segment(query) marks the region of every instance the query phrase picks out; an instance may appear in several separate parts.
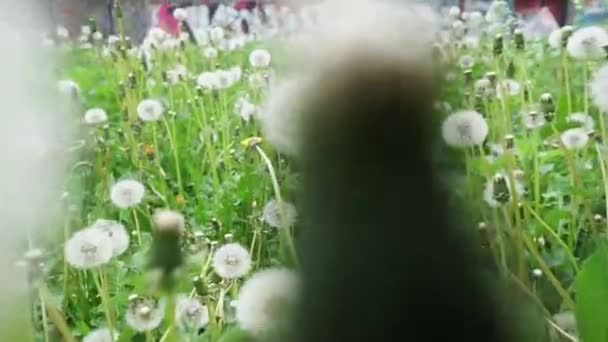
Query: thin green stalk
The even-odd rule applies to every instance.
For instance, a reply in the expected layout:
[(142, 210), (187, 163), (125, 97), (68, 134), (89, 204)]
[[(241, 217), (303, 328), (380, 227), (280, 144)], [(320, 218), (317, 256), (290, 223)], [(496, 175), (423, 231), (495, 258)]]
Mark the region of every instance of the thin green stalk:
[(280, 229), (281, 234), (283, 242), (286, 246), (287, 251), (292, 262), (297, 265), (298, 263), (298, 259), (296, 250), (294, 242), (290, 232), (290, 229), (287, 223), (287, 218), (284, 210), (283, 203), (277, 176), (271, 161), (264, 151), (259, 146), (255, 146), (256, 151), (258, 152), (261, 158), (265, 163), (267, 167), (272, 181), (276, 199), (279, 206), (279, 217), (280, 215), (282, 229)]
[[(602, 155), (602, 153), (600, 149), (600, 145), (596, 143), (595, 146), (601, 171), (603, 184), (604, 186), (604, 192), (606, 199), (608, 199), (608, 173), (605, 160), (604, 159)], [(604, 200), (607, 215), (608, 217), (608, 200)], [(606, 219), (606, 228), (608, 234), (608, 219)]]
[(45, 342), (49, 342), (49, 334), (48, 321), (46, 304), (44, 300), (44, 297), (41, 290), (39, 289), (40, 308), (41, 312), (42, 320), (42, 325), (43, 329), (44, 339)]
[(552, 237), (554, 241), (562, 247), (565, 251), (576, 273), (579, 273), (579, 268), (576, 259), (571, 250), (568, 246), (550, 226), (541, 218), (539, 214), (535, 211), (528, 205), (528, 209), (534, 218), (538, 221), (548, 234)]
[(562, 49), (562, 54), (561, 52), (562, 59), (561, 59), (564, 81), (564, 85), (566, 89), (567, 103), (568, 113), (572, 113), (572, 97), (570, 84), (570, 80), (568, 67), (568, 63), (567, 54), (565, 50), (566, 49)]
[(57, 328), (61, 334), (64, 341), (67, 342), (76, 342), (70, 331), (69, 327), (61, 313), (52, 303), (51, 299), (51, 295), (45, 283), (41, 282), (39, 285), (39, 292), (41, 296), (41, 300), (44, 302), (50, 318), (53, 323)]
[(138, 244), (140, 247), (142, 243), (141, 236), (140, 225), (136, 209), (134, 208), (132, 208), (132, 212), (135, 224), (136, 230), (136, 232)]
[(97, 271), (94, 271), (92, 275), (96, 286), (100, 295), (102, 302), (104, 306), (104, 310), (109, 331), (114, 331), (114, 322), (112, 310), (107, 284), (105, 280), (104, 271), (101, 266)]
[(538, 264), (540, 268), (546, 276), (549, 281), (556, 290), (561, 297), (564, 303), (569, 309), (574, 310), (575, 306), (575, 303), (569, 294), (566, 289), (564, 289), (559, 280), (553, 273), (550, 268), (539, 254), (531, 240), (523, 233), (523, 239), (525, 243), (527, 248)]
[(178, 151), (176, 144), (175, 138), (172, 133), (172, 131), (169, 126), (168, 122), (163, 115), (162, 120), (165, 126), (167, 133), (174, 160), (176, 171), (178, 186), (180, 193), (184, 194), (183, 193), (182, 179), (181, 176), (179, 160)]

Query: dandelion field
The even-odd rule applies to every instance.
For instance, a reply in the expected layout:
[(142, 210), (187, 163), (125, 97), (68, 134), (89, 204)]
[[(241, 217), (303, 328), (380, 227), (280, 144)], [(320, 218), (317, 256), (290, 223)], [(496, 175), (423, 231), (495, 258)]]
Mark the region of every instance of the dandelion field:
[[(262, 23), (255, 12), (245, 15), (254, 33), (248, 35), (222, 23), (195, 31), (196, 45), (187, 34), (172, 36), (158, 28), (152, 28), (142, 43), (131, 42), (125, 35), (103, 36), (91, 21), (76, 38), (63, 31), (45, 39), (46, 49), (58, 57), (58, 95), (77, 128), (68, 145), (70, 155), (61, 203), (62, 216), (56, 233), (34, 238), (19, 267), (26, 267), (31, 280), (32, 328), (36, 341), (270, 341), (287, 328), (299, 284), (297, 241), (300, 216), (296, 204), (300, 174), (285, 137), (294, 134), (275, 118), (288, 107), (277, 103), (298, 95), (284, 88), (289, 61), (281, 50), (292, 40), (303, 39), (295, 27), (303, 30), (314, 21), (311, 12), (270, 14), (270, 23)], [(460, 160), (460, 168), (449, 171), (454, 197), (478, 225), (466, 228), (478, 234), (481, 247), (493, 262), (504, 280), (519, 289), (542, 314), (542, 324), (550, 341), (605, 341), (608, 337), (608, 246), (608, 161), (606, 114), (608, 107), (608, 33), (601, 27), (563, 27), (546, 36), (527, 32), (502, 1), (495, 1), (486, 14), (449, 9), (437, 23), (442, 28), (428, 44), (443, 81), (442, 97), (436, 101), (437, 133), (443, 139), (439, 155)]]

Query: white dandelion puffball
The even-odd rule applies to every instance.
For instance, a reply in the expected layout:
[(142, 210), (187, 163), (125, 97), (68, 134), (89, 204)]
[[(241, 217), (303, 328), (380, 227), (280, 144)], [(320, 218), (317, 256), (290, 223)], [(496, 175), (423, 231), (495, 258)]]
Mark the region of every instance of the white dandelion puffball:
[(216, 70), (216, 73), (215, 71), (217, 81), (216, 86), (219, 89), (226, 89), (232, 86), (235, 82), (234, 74), (232, 72), (225, 70)]
[(263, 49), (257, 49), (253, 51), (252, 51), (250, 55), (249, 56), (249, 62), (252, 67), (257, 68), (265, 68), (269, 66), (271, 61), (271, 55), (267, 50)]
[(577, 334), (577, 327), (576, 318), (574, 312), (570, 311), (566, 311), (559, 313), (555, 314), (552, 318), (556, 325), (568, 333), (573, 334)]
[(301, 139), (300, 122), (302, 113), (300, 108), (305, 99), (305, 92), (309, 86), (305, 80), (292, 79), (287, 81), (282, 81), (273, 85), (270, 89), (268, 98), (259, 115), (259, 119), (264, 137), (280, 151), (286, 154), (296, 156), (300, 148)]
[(470, 29), (478, 29), (484, 24), (485, 20), (485, 19), (482, 13), (478, 11), (475, 11), (470, 13), (468, 18), (467, 23)]
[(604, 64), (603, 66), (596, 71), (590, 84), (591, 94), (594, 104), (603, 112), (608, 112), (608, 64)]
[(460, 8), (456, 6), (449, 7), (448, 14), (451, 19), (457, 19), (460, 17), (461, 13)]
[(113, 255), (113, 245), (111, 240), (108, 235), (99, 230), (87, 228), (73, 234), (71, 238), (66, 242), (64, 248), (65, 258), (68, 263), (74, 267), (80, 269), (86, 269), (100, 266), (109, 262)]
[(158, 231), (169, 232), (175, 232), (182, 233), (185, 229), (185, 219), (182, 214), (175, 211), (164, 209), (166, 210), (160, 210), (155, 212), (153, 216), (153, 220), (155, 227)]
[(88, 25), (84, 25), (82, 26), (81, 27), (81, 33), (83, 36), (87, 36), (91, 35), (92, 31), (91, 27)]
[(171, 84), (176, 84), (183, 80), (187, 78), (189, 73), (185, 65), (180, 64), (178, 65), (177, 65), (173, 68), (167, 71), (167, 76)]
[(504, 21), (505, 17), (509, 14), (509, 8), (507, 3), (503, 0), (495, 0), (490, 6), (486, 13), (485, 17), (487, 21), (493, 23), (500, 22)]
[(459, 60), (459, 64), (461, 68), (466, 70), (471, 69), (472, 69), (475, 64), (475, 60), (473, 56), (466, 54), (467, 55), (462, 55)]
[(510, 79), (505, 79), (497, 85), (496, 90), (496, 91), (497, 98), (501, 99), (503, 96), (512, 96), (510, 97), (516, 96), (520, 94), (522, 88), (520, 83), (514, 80)]
[[(493, 178), (488, 180), (485, 186), (483, 194), (483, 199), (490, 207), (495, 208), (501, 207), (503, 203), (510, 202), (512, 198), (510, 182), (508, 176), (503, 173), (497, 173)], [(517, 198), (523, 197), (525, 190), (524, 185), (516, 178), (515, 181), (515, 190)], [(495, 180), (499, 178), (504, 181), (502, 189), (497, 189)], [(503, 202), (499, 201), (498, 197), (504, 197)]]
[(561, 141), (565, 148), (569, 150), (572, 150), (584, 148), (587, 144), (589, 140), (589, 137), (587, 133), (584, 128), (574, 128), (564, 131), (561, 135)]
[(188, 12), (183, 8), (176, 8), (173, 13), (174, 18), (179, 21), (184, 21), (186, 20), (188, 16)]
[(159, 100), (153, 99), (144, 99), (138, 104), (137, 109), (138, 116), (142, 121), (149, 122), (156, 121), (160, 119), (163, 113), (164, 109), (162, 104)]
[(165, 302), (162, 300), (157, 301), (153, 299), (135, 298), (130, 303), (126, 313), (126, 322), (131, 328), (138, 332), (144, 332), (153, 330), (160, 326), (165, 316)]
[(465, 111), (461, 111), (451, 114), (445, 119), (442, 125), (442, 136), (448, 145), (459, 148), (470, 147), (482, 144), (487, 137), (489, 129), (486, 121), (480, 113), (470, 110)]
[(107, 114), (103, 109), (99, 108), (93, 108), (86, 111), (84, 117), (84, 121), (86, 124), (93, 125), (107, 122), (108, 118)]
[(567, 49), (570, 56), (576, 59), (583, 60), (598, 59), (606, 57), (606, 52), (603, 47), (608, 45), (608, 33), (602, 28), (598, 26), (590, 26), (581, 28), (575, 31), (569, 39), (567, 45)]
[(197, 79), (197, 83), (200, 87), (204, 89), (211, 90), (218, 88), (219, 81), (218, 76), (215, 72), (204, 72), (199, 75)]
[(252, 117), (258, 112), (258, 108), (247, 99), (242, 97), (235, 102), (234, 109), (237, 114), (246, 122), (249, 122)]
[(92, 34), (92, 38), (96, 41), (101, 41), (103, 38), (103, 34), (99, 31), (97, 31)]
[(111, 333), (109, 329), (105, 328), (100, 328), (94, 330), (90, 332), (83, 338), (82, 342), (112, 342), (117, 340), (119, 334), (117, 332)]
[(572, 123), (576, 123), (581, 125), (581, 127), (588, 131), (593, 130), (595, 126), (594, 119), (589, 115), (585, 113), (579, 112), (577, 113), (573, 113), (567, 116), (567, 121)]
[(216, 273), (221, 277), (225, 279), (233, 279), (242, 277), (248, 273), (251, 267), (251, 257), (249, 251), (241, 245), (237, 243), (229, 243), (219, 248), (215, 253), (213, 259), (213, 267)]
[(208, 59), (214, 59), (218, 58), (218, 52), (215, 48), (211, 47), (207, 47), (202, 50), (202, 52), (203, 56)]
[(237, 66), (235, 66), (231, 68), (230, 67), (229, 71), (232, 75), (233, 83), (240, 81), (242, 77), (242, 72), (243, 74), (241, 67)]
[[(274, 199), (266, 204), (263, 211), (263, 218), (266, 223), (272, 227), (277, 228), (283, 227), (281, 216), (281, 213), (279, 209), (279, 202)], [(285, 216), (285, 224), (289, 227), (293, 226), (297, 220), (297, 212), (296, 208), (293, 204), (283, 201), (282, 202), (283, 213)]]
[(114, 184), (111, 189), (110, 194), (110, 198), (114, 205), (122, 209), (130, 208), (139, 204), (143, 199), (145, 193), (145, 189), (143, 185), (139, 182), (135, 180), (128, 179), (126, 180), (122, 180)]
[(224, 39), (225, 33), (224, 29), (223, 28), (219, 26), (214, 26), (209, 32), (209, 37), (212, 42), (216, 43), (220, 42)]
[(66, 80), (59, 80), (57, 84), (58, 85), (58, 89), (61, 94), (67, 96), (75, 96), (79, 94), (80, 93), (80, 89), (78, 84), (72, 80)]
[(536, 129), (543, 127), (546, 123), (546, 121), (545, 117), (542, 113), (535, 111), (531, 111), (533, 112), (525, 113), (524, 116), (524, 121), (527, 129), (533, 130)]
[(129, 245), (130, 239), (129, 235), (124, 226), (120, 223), (116, 221), (103, 219), (97, 219), (90, 228), (95, 229), (99, 229), (104, 233), (110, 238), (112, 243), (113, 258), (121, 255), (128, 249)]
[(561, 28), (560, 28), (551, 32), (548, 39), (549, 44), (551, 48), (556, 49), (561, 49), (562, 45), (562, 40), (563, 32)]
[(176, 304), (175, 320), (178, 327), (185, 331), (197, 331), (201, 328), (204, 328), (209, 322), (209, 315), (208, 308), (203, 303), (201, 297), (191, 297), (187, 295), (183, 294), (177, 297)]
[(281, 321), (289, 320), (291, 312), (296, 305), (299, 297), (299, 290), (300, 284), (298, 275), (293, 271), (281, 268), (273, 268), (257, 272), (248, 280), (245, 283), (241, 289), (236, 305), (236, 320), (241, 328), (254, 334), (259, 336), (281, 324)]
[(57, 26), (56, 31), (56, 35), (61, 38), (65, 39), (69, 38), (69, 33), (68, 29), (62, 26)]

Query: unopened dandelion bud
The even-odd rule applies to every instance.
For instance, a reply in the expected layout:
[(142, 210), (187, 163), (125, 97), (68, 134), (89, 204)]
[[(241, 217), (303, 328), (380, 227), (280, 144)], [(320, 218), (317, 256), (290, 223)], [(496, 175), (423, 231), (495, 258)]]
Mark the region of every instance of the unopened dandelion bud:
[(228, 233), (224, 235), (224, 238), (227, 243), (233, 242), (234, 238), (234, 235), (230, 233)]
[(544, 116), (546, 121), (548, 122), (552, 122), (553, 121), (555, 117), (555, 113), (553, 112), (544, 112)]
[(524, 84), (523, 92), (523, 96), (525, 101), (530, 101), (531, 97), (531, 86), (529, 83), (525, 83), (527, 84)]
[(516, 29), (514, 32), (514, 40), (516, 48), (516, 49), (520, 50), (520, 51), (525, 49), (525, 40), (523, 32), (521, 29)]
[(594, 130), (591, 130), (587, 131), (587, 134), (589, 138), (594, 138), (596, 134), (596, 131)]
[(503, 36), (499, 34), (495, 37), (493, 45), (493, 52), (495, 56), (499, 56), (502, 55), (504, 42)]
[(115, 0), (113, 6), (113, 12), (114, 12), (117, 19), (121, 19), (123, 16), (122, 7), (121, 9), (120, 2), (117, 0)]
[(492, 86), (495, 87), (496, 85), (496, 73), (494, 72), (487, 72), (484, 77), (489, 80)]
[(515, 66), (513, 61), (511, 59), (508, 64), (507, 66), (506, 73), (507, 78), (513, 78), (515, 75)]
[(127, 50), (124, 46), (120, 46), (122, 47), (119, 47), (120, 56), (125, 59), (127, 58)]
[(128, 75), (128, 83), (130, 88), (133, 89), (135, 88), (137, 84), (137, 80), (135, 74), (136, 73), (130, 72)]
[(484, 99), (482, 95), (478, 94), (476, 94), (474, 98), (474, 109), (482, 114), (483, 114), (483, 110), (485, 109)]
[(128, 300), (129, 302), (133, 302), (137, 300), (138, 298), (139, 300), (139, 296), (136, 294), (132, 294), (128, 296)]
[(88, 25), (91, 29), (91, 32), (96, 32), (98, 31), (98, 27), (96, 19), (93, 17), (89, 17), (88, 20)]
[(469, 69), (464, 71), (465, 81), (467, 85), (472, 83), (472, 70)]
[(513, 175), (516, 179), (520, 180), (524, 178), (525, 174), (523, 170), (519, 169), (517, 169), (513, 171)]
[(534, 269), (533, 271), (532, 269), (532, 274), (535, 278), (539, 278), (542, 277), (543, 273), (542, 270), (538, 269)]
[(508, 202), (510, 198), (510, 193), (506, 178), (501, 175), (496, 175), (493, 179), (493, 198), (498, 202), (503, 204)]
[(160, 210), (154, 214), (153, 219), (155, 231), (152, 252), (152, 259), (150, 265), (152, 269), (156, 269), (161, 270), (160, 287), (166, 290), (170, 290), (173, 286), (173, 276), (176, 269), (181, 266), (183, 262), (183, 258), (181, 253), (180, 238), (185, 229), (185, 221), (183, 216), (175, 211), (167, 210)]
[(514, 135), (510, 134), (509, 134), (504, 137), (505, 141), (506, 149), (510, 150), (514, 148)]
[(212, 218), (211, 221), (212, 227), (214, 230), (218, 230), (218, 232), (221, 228), (221, 225), (219, 221), (215, 218)]

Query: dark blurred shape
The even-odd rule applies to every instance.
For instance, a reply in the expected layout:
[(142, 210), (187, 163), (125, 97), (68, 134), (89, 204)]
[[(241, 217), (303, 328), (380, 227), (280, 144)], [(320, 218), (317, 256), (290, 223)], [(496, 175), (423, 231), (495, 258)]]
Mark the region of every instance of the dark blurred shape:
[(396, 61), (368, 56), (355, 56), (333, 73), (325, 73), (322, 89), (308, 116), (303, 163), (303, 202), (305, 221), (301, 238), (303, 291), (295, 341), (335, 342), (342, 341), (508, 341), (509, 322), (500, 321), (495, 274), (482, 262), (476, 241), (471, 235), (474, 225), (462, 215), (463, 210), (448, 206), (448, 191), (433, 163), (435, 140), (432, 104), (439, 89), (430, 73), (417, 66), (408, 67)]

